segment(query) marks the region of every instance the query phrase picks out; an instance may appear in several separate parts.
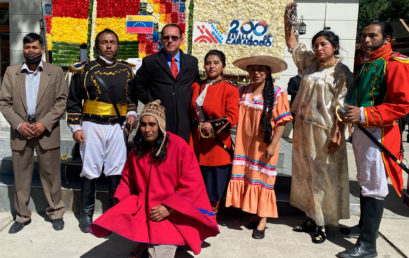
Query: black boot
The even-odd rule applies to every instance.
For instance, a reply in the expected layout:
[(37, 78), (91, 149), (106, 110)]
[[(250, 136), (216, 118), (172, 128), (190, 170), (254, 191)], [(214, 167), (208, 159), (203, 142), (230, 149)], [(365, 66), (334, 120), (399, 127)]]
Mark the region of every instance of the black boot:
[(110, 208), (114, 206), (114, 200), (113, 200), (116, 189), (121, 179), (121, 175), (113, 175), (115, 176), (110, 176), (106, 177), (108, 178), (109, 185), (108, 183), (109, 201), (109, 206)]
[(377, 235), (382, 217), (383, 211), (383, 200), (379, 200), (374, 198), (369, 197), (365, 197), (365, 206), (361, 231), (361, 233), (357, 241), (357, 242), (353, 248), (342, 252), (338, 254), (338, 257), (347, 258), (362, 258), (377, 257), (376, 245), (376, 241)]
[(85, 177), (81, 177), (81, 204), (80, 219), (79, 226), (82, 232), (87, 233), (91, 232), (90, 231), (90, 226), (92, 222), (92, 217), (94, 212), (95, 200), (95, 180), (90, 180)]
[(354, 227), (341, 228), (340, 230), (343, 234), (348, 236), (349, 237), (359, 237), (361, 231), (363, 219), (363, 217), (365, 206), (365, 198), (360, 193), (360, 217), (358, 225), (352, 226)]

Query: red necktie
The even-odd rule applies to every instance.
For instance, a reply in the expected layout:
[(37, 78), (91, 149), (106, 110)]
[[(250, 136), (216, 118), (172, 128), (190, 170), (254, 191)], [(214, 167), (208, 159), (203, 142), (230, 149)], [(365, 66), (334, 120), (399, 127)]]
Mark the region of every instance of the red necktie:
[(178, 69), (175, 58), (173, 57), (171, 57), (171, 65), (170, 69), (175, 79), (177, 77), (178, 73)]

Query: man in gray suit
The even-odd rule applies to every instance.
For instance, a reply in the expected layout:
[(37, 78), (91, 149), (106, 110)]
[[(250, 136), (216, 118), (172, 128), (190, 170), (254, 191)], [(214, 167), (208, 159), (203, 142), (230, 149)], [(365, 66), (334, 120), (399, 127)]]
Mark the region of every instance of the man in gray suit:
[(15, 222), (10, 228), (9, 233), (13, 234), (20, 231), (31, 222), (31, 211), (28, 205), (30, 197), (31, 184), (34, 166), (34, 149), (38, 157), (40, 178), (45, 197), (49, 206), (45, 212), (52, 222), (52, 227), (56, 230), (62, 230), (64, 226), (63, 216), (64, 210), (64, 205), (61, 198), (60, 149), (60, 132), (59, 121), (65, 109), (67, 94), (62, 68), (43, 62), (41, 58), (44, 52), (43, 41), (40, 35), (33, 33), (28, 33), (23, 40), (24, 46), (23, 53), (26, 61), (22, 64), (12, 65), (7, 68), (0, 91), (0, 110), (10, 125), (10, 143), (12, 151), (13, 168), (15, 183), (14, 207), (16, 212)]

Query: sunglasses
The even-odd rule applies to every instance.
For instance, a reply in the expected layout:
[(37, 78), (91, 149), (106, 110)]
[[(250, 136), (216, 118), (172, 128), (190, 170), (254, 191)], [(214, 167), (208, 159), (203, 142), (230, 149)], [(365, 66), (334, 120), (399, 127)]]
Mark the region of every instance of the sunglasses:
[(163, 36), (162, 39), (166, 41), (168, 41), (170, 38), (174, 41), (178, 40), (180, 37), (178, 36)]

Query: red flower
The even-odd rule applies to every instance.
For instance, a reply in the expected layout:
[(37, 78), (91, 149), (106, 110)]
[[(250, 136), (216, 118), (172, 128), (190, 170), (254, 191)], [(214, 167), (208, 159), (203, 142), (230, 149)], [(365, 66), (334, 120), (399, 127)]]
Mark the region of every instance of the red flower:
[(167, 3), (165, 4), (166, 12), (167, 13), (171, 13), (172, 11), (172, 3)]
[(185, 33), (185, 29), (186, 25), (185, 23), (180, 23), (178, 24), (181, 29), (183, 33)]
[(171, 19), (172, 23), (177, 23), (178, 21), (178, 13), (172, 13), (171, 15)]
[(51, 23), (52, 17), (51, 15), (47, 15), (45, 16), (46, 26), (46, 33), (50, 33), (51, 31)]
[(89, 0), (74, 0), (70, 1), (58, 0), (53, 0), (52, 11), (53, 9), (53, 16), (58, 17), (69, 17), (74, 18), (87, 19), (88, 17), (88, 12)]

